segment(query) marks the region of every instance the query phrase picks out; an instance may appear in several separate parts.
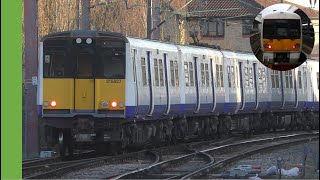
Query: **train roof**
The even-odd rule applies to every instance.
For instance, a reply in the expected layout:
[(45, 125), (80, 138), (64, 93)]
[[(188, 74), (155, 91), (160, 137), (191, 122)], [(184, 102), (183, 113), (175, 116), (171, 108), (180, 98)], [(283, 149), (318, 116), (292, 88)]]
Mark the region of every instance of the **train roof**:
[(301, 17), (297, 14), (292, 12), (284, 11), (273, 11), (275, 12), (271, 12), (267, 14), (262, 17), (263, 20), (268, 19), (301, 19)]
[(74, 31), (67, 31), (61, 32), (51, 33), (43, 37), (42, 37), (40, 41), (42, 42), (46, 39), (52, 37), (100, 37), (107, 36), (116, 37), (125, 40), (127, 43), (127, 38), (123, 34), (115, 32), (110, 32), (96, 31), (80, 30), (76, 30)]
[(42, 42), (46, 39), (52, 37), (91, 37), (108, 36), (117, 37), (122, 39), (126, 41), (124, 42), (129, 42), (129, 40), (134, 41), (138, 40), (138, 41), (142, 42), (144, 41), (149, 42), (160, 43), (164, 43), (164, 44), (177, 46), (184, 47), (189, 47), (202, 49), (213, 50), (218, 50), (211, 47), (198, 46), (194, 45), (182, 45), (170, 42), (161, 41), (157, 40), (153, 40), (142, 38), (135, 37), (131, 36), (126, 36), (120, 33), (114, 32), (93, 31), (80, 30), (76, 30), (74, 31), (68, 31), (53, 33), (51, 33), (43, 37), (42, 37), (40, 41)]

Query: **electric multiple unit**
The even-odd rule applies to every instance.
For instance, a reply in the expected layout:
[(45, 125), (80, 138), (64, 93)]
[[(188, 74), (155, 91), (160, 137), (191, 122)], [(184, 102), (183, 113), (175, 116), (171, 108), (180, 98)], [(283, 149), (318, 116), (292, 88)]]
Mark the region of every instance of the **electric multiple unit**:
[[(48, 142), (52, 145), (59, 143), (61, 156), (71, 153), (74, 147), (98, 147), (97, 150), (105, 149), (112, 150), (150, 141), (170, 141), (196, 135), (213, 137), (229, 133), (230, 130), (239, 130), (247, 133), (256, 129), (313, 127), (317, 125), (316, 117), (319, 105), (319, 92), (318, 88), (319, 78), (318, 62), (309, 60), (294, 70), (282, 72), (268, 69), (256, 59), (252, 53), (238, 53), (202, 47), (177, 45), (173, 44), (124, 36), (116, 33), (85, 31), (74, 31), (48, 35), (41, 40), (40, 49), (38, 99), (40, 121), (46, 126), (42, 131)], [(301, 44), (299, 40), (294, 40), (294, 45)], [(296, 117), (309, 116), (303, 120)]]

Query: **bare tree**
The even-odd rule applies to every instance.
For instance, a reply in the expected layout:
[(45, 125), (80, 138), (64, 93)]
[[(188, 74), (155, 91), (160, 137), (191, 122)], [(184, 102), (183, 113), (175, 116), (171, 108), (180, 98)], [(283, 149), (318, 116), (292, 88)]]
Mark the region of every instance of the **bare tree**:
[[(147, 5), (145, 0), (132, 0), (128, 1), (122, 0), (109, 0), (110, 4), (91, 7), (91, 30), (117, 32), (122, 33), (126, 35), (144, 38), (146, 37), (146, 17)], [(76, 13), (76, 0), (61, 0), (57, 1), (49, 0), (38, 0), (39, 14), (39, 36), (40, 38), (49, 33), (72, 30), (76, 29), (77, 20)], [(180, 15), (176, 15), (165, 24), (160, 27), (160, 40), (170, 41), (183, 44), (187, 42), (188, 37), (186, 36), (187, 28), (186, 20), (183, 18), (185, 10)], [(161, 8), (161, 20), (163, 20), (171, 15), (172, 12), (185, 4), (186, 0), (160, 0)], [(102, 1), (100, 0), (90, 0), (91, 6)]]

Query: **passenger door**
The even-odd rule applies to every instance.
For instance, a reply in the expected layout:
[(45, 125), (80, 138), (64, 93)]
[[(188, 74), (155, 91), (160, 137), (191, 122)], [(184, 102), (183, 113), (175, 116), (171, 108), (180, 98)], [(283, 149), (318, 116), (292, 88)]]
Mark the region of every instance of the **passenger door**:
[(138, 101), (137, 107), (138, 105), (137, 113), (142, 116), (151, 115), (153, 111), (153, 90), (151, 69), (153, 62), (151, 65), (150, 58), (150, 51), (147, 52), (143, 51), (139, 51), (141, 49), (138, 49), (138, 51), (139, 56), (137, 56), (137, 83), (138, 97), (137, 103)]
[(193, 57), (194, 69), (195, 78), (195, 82), (196, 98), (196, 104), (195, 108), (194, 113), (198, 113), (200, 108), (200, 98), (199, 83), (200, 85), (199, 80), (199, 76), (198, 72), (199, 72), (198, 66), (199, 68), (198, 61), (198, 57)]
[(75, 103), (74, 110), (77, 112), (94, 112), (94, 108), (95, 100), (94, 96), (95, 88), (94, 90), (95, 85), (94, 76), (94, 66), (95, 58), (94, 53), (90, 53), (84, 52), (86, 53), (75, 53), (77, 54), (76, 59), (76, 72), (74, 81), (75, 99), (74, 97)]

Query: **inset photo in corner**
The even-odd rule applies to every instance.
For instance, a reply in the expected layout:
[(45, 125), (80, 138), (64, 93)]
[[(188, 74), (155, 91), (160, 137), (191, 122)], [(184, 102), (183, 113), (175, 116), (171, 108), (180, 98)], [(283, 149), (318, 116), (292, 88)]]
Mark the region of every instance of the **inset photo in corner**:
[(275, 4), (264, 9), (257, 15), (253, 23), (251, 30), (250, 44), (253, 52), (259, 61), (270, 69), (284, 71), (293, 69), (304, 63), (312, 51), (314, 44), (314, 31), (313, 26), (309, 18), (301, 9), (289, 4)]

